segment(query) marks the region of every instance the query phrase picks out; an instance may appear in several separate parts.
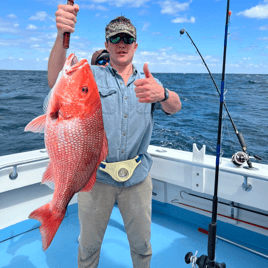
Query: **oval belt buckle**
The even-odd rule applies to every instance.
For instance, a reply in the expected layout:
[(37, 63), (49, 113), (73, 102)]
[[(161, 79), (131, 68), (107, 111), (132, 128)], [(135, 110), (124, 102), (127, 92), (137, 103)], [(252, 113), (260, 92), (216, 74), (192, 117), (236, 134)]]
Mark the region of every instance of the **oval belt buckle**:
[(113, 174), (117, 177), (115, 178), (114, 179), (119, 182), (123, 182), (127, 181), (132, 175), (134, 173), (130, 171), (132, 171), (132, 167), (128, 165), (124, 165), (122, 162), (121, 166), (120, 164), (115, 171), (115, 174)]
[(124, 179), (125, 178), (129, 175), (129, 171), (125, 168), (120, 168), (118, 172), (118, 176), (120, 179)]

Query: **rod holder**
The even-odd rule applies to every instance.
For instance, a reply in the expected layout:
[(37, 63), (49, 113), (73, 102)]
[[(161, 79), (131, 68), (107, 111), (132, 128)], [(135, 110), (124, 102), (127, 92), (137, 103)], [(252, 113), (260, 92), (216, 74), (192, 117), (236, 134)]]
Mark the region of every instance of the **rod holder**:
[(10, 173), (9, 176), (10, 179), (13, 180), (17, 179), (18, 175), (17, 171), (17, 167), (15, 164), (13, 167), (13, 172)]
[(251, 191), (252, 190), (252, 186), (248, 181), (248, 177), (244, 176), (244, 183), (242, 185), (243, 190), (246, 191)]

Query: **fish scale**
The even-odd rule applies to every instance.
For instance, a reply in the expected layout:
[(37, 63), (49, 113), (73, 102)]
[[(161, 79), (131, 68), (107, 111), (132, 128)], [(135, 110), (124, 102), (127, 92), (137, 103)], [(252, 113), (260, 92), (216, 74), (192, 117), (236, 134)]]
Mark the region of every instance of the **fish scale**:
[(53, 89), (48, 100), (48, 104), (44, 104), (46, 114), (36, 118), (26, 126), (25, 131), (40, 132), (44, 131), (45, 135), (45, 144), (50, 160), (49, 164), (43, 176), (42, 183), (54, 188), (54, 192), (52, 201), (37, 209), (30, 214), (29, 218), (41, 221), (40, 231), (42, 236), (43, 250), (47, 249), (51, 243), (65, 215), (67, 207), (74, 194), (80, 191), (91, 191), (96, 180), (96, 173), (101, 161), (105, 159), (108, 153), (108, 144), (103, 124), (101, 102), (97, 86), (93, 75), (87, 60), (82, 60), (78, 62), (74, 54), (71, 54), (66, 61), (61, 75)]

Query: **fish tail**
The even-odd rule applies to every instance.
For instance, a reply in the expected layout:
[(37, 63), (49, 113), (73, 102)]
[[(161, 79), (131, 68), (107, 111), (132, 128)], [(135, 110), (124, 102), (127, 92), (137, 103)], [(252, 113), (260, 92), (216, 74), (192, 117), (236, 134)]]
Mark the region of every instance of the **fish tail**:
[(39, 227), (42, 238), (43, 250), (45, 251), (50, 245), (65, 215), (65, 211), (59, 214), (60, 213), (55, 213), (52, 209), (50, 205), (50, 203), (48, 203), (32, 212), (29, 216), (30, 219), (35, 219), (41, 222), (41, 226)]

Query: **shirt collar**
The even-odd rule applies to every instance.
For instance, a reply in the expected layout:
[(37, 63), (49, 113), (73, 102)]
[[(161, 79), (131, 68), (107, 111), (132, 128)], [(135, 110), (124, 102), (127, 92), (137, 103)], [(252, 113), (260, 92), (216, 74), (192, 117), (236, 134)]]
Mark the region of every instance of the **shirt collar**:
[[(108, 68), (113, 76), (114, 76), (118, 73), (116, 69), (115, 69), (111, 66), (110, 61), (109, 64), (105, 67)], [(133, 70), (133, 74), (135, 74), (135, 76), (138, 72), (135, 65), (133, 64), (132, 63)]]

